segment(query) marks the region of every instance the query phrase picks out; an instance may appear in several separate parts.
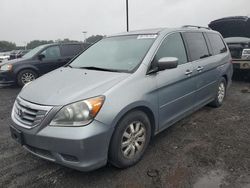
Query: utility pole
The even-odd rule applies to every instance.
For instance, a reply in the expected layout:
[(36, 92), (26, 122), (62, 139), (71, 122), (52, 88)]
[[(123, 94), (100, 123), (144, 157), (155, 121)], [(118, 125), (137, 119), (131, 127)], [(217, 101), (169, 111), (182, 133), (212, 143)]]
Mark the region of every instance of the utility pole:
[(22, 42), (24, 43), (24, 47), (26, 51), (27, 49), (27, 42), (26, 41)]
[(129, 32), (129, 12), (128, 8), (129, 4), (128, 5), (128, 0), (126, 0), (126, 18), (127, 28), (127, 32)]

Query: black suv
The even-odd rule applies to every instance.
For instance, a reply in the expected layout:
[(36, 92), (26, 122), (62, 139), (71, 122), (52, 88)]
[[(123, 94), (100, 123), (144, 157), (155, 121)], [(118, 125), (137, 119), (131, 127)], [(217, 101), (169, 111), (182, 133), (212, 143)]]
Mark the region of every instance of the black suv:
[(22, 58), (8, 61), (6, 63), (0, 64), (0, 86), (3, 86), (17, 84), (20, 86), (22, 86), (40, 76), (60, 67), (68, 63), (71, 59), (82, 51), (86, 48), (85, 44), (81, 43), (55, 43), (53, 44), (42, 45), (32, 50), (23, 56)]

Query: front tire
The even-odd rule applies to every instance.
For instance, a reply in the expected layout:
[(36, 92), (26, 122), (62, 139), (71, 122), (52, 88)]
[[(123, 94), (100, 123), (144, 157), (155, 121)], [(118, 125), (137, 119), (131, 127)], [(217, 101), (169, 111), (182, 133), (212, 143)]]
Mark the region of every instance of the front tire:
[(119, 168), (126, 168), (135, 164), (141, 159), (149, 143), (151, 136), (151, 129), (150, 120), (144, 112), (140, 111), (132, 111), (123, 117), (116, 127), (115, 131), (111, 140), (109, 152), (109, 161), (115, 166)]
[(34, 80), (38, 77), (37, 73), (32, 70), (26, 69), (28, 70), (23, 70), (18, 73), (17, 78), (17, 84), (21, 87), (22, 87), (26, 84)]
[(222, 105), (226, 95), (226, 90), (227, 86), (225, 78), (221, 78), (221, 79), (218, 86), (216, 96), (213, 102), (210, 103), (210, 105), (216, 108), (221, 106)]

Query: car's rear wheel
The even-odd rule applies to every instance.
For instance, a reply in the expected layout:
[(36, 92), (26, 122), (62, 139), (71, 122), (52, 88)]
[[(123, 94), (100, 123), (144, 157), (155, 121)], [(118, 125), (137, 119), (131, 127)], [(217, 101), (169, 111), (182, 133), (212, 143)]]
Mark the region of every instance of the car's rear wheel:
[(221, 79), (218, 86), (216, 96), (213, 102), (209, 104), (212, 106), (215, 107), (220, 107), (222, 105), (226, 95), (226, 87), (227, 87), (225, 78), (221, 78)]
[(22, 87), (23, 86), (28, 83), (34, 80), (38, 77), (37, 73), (32, 70), (26, 69), (28, 70), (23, 70), (18, 73), (17, 77), (17, 81), (18, 85)]
[(137, 163), (142, 157), (149, 143), (151, 135), (151, 129), (150, 120), (144, 112), (140, 111), (133, 111), (124, 116), (117, 126), (114, 133), (110, 144), (109, 155), (109, 161), (115, 166), (119, 168), (125, 168), (133, 165)]

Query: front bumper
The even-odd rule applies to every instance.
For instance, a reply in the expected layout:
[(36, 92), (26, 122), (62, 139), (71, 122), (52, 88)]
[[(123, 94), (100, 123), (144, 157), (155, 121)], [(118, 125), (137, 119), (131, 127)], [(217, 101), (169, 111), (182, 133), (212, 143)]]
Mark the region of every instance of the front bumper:
[(234, 69), (243, 70), (250, 70), (250, 60), (240, 60), (242, 59), (238, 60), (234, 59), (236, 60), (233, 60), (233, 67)]
[(15, 81), (15, 77), (13, 73), (8, 71), (0, 71), (0, 86), (5, 86), (14, 85), (16, 80)]
[(107, 162), (109, 143), (112, 133), (111, 127), (104, 124), (98, 121), (93, 121), (92, 123), (84, 127), (66, 127), (38, 126), (29, 130), (21, 127), (13, 122), (10, 127), (12, 136), (15, 140), (22, 144), (24, 148), (33, 154), (44, 159), (78, 170), (83, 171), (90, 171), (98, 168), (104, 166)]

